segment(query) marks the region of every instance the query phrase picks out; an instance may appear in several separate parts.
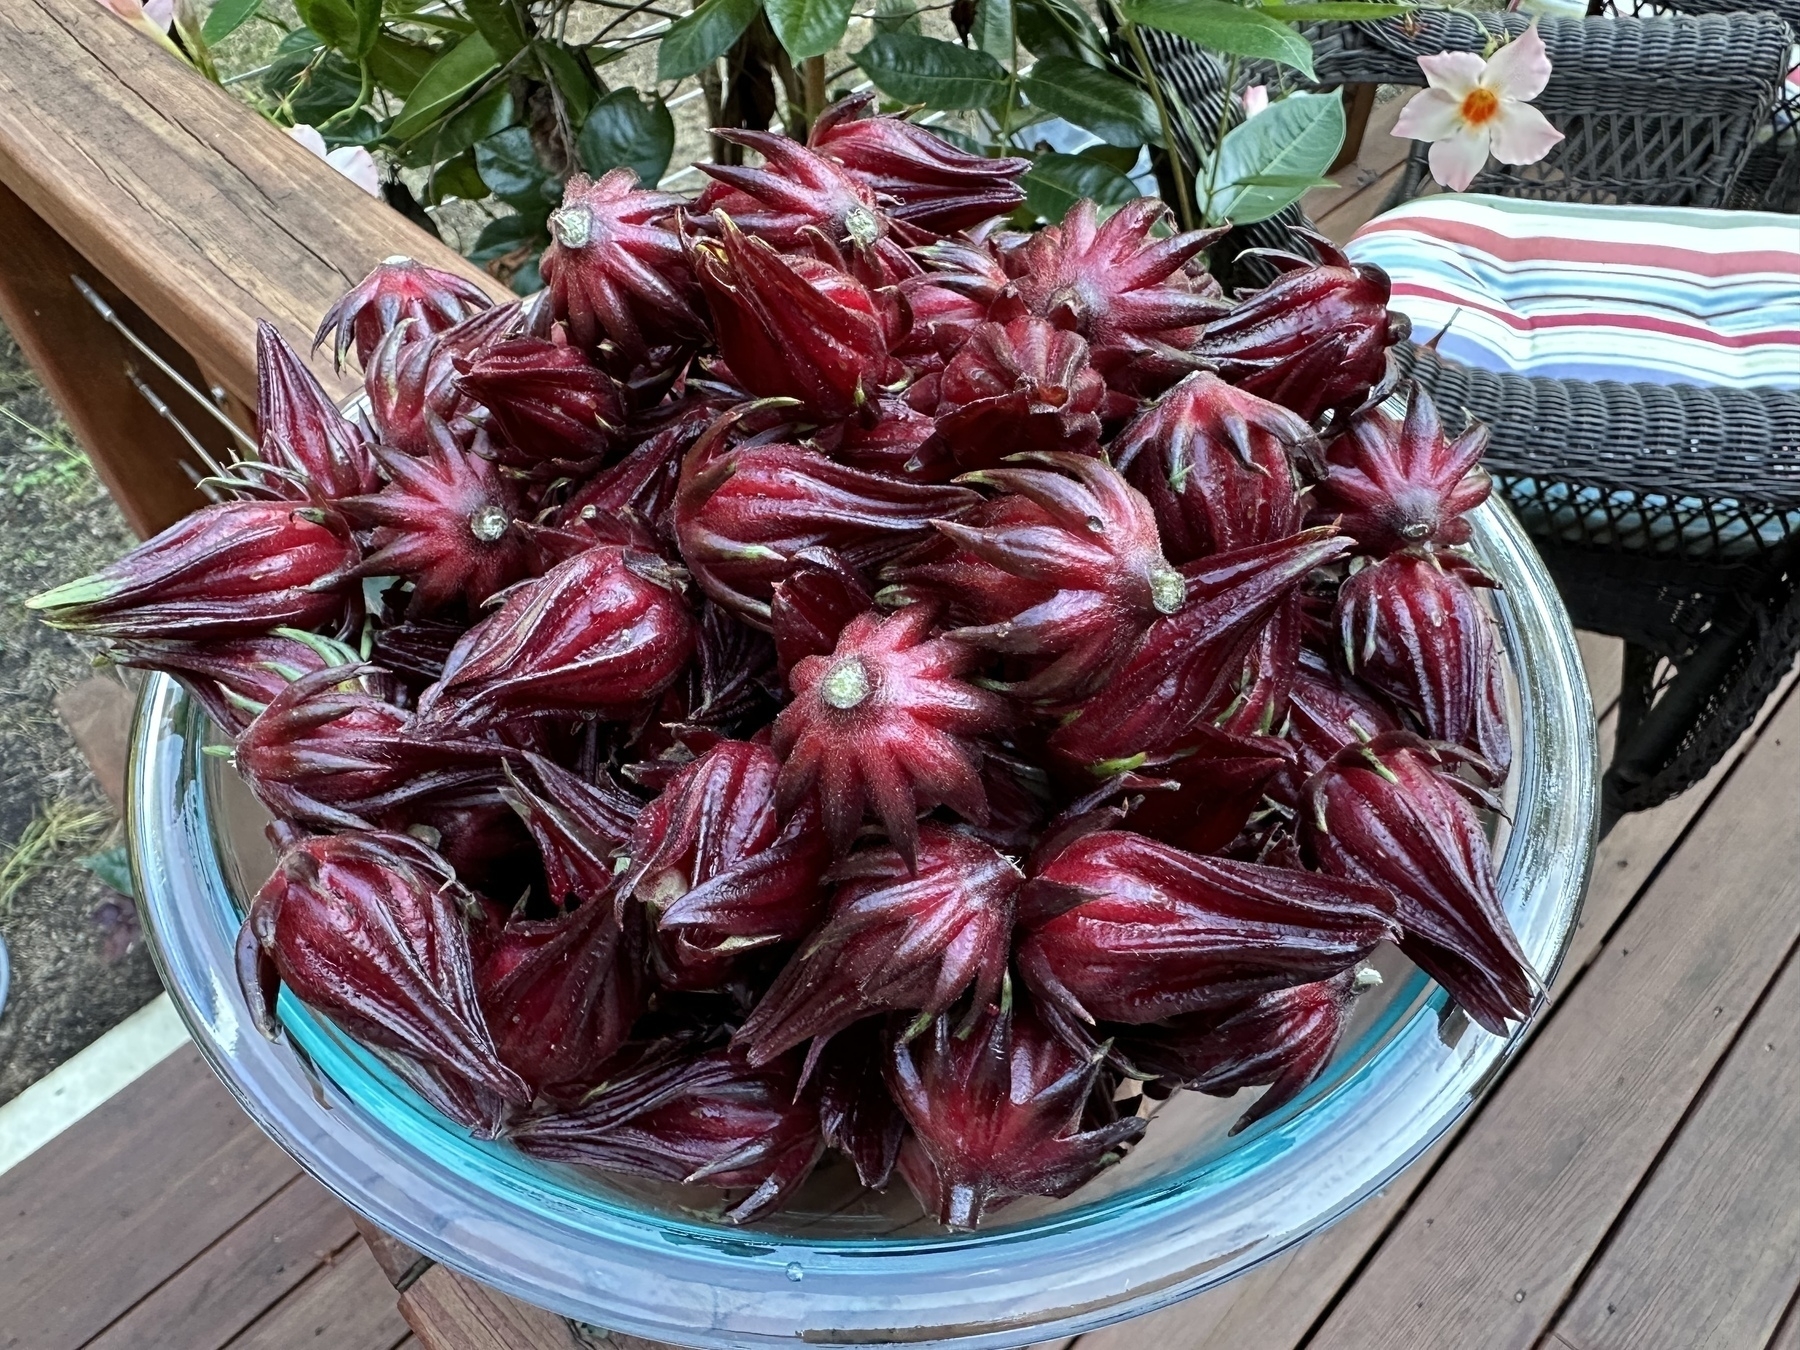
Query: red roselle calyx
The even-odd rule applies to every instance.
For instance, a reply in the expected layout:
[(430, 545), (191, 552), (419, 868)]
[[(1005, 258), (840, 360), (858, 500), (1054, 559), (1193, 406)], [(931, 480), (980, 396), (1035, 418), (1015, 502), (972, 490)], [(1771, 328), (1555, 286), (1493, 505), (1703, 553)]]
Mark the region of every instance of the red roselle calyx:
[(814, 1093), (799, 1089), (799, 1062), (794, 1055), (753, 1069), (724, 1050), (691, 1057), (678, 1053), (619, 1078), (575, 1111), (527, 1121), (513, 1129), (510, 1137), (522, 1150), (536, 1157), (666, 1180), (755, 1189), (726, 1214), (731, 1223), (746, 1223), (771, 1211), (809, 1175), (823, 1151)]
[(708, 460), (699, 444), (688, 455), (674, 514), (681, 555), (709, 597), (757, 627), (768, 628), (773, 587), (790, 572), (793, 559), (804, 550), (823, 547), (835, 550), (852, 568), (873, 569), (930, 535), (933, 520), (955, 516), (980, 502), (968, 488), (911, 483), (842, 465), (815, 451), (791, 445), (744, 446)]
[(1151, 394), (1196, 366), (1183, 352), (1199, 335), (1202, 326), (1228, 308), (1210, 277), (1195, 262), (1219, 233), (1193, 231), (1158, 240), (1151, 232), (1168, 210), (1155, 199), (1137, 199), (1100, 222), (1095, 204), (1085, 200), (1071, 207), (1061, 225), (1044, 228), (1001, 257), (1010, 284), (992, 317), (1005, 318), (1016, 312), (1033, 314), (1081, 334), (1089, 344), (1092, 361), (1111, 387)]
[(638, 970), (642, 956), (623, 931), (611, 897), (595, 896), (579, 903), (572, 913), (544, 920), (510, 916), (476, 970), (476, 988), (501, 1060), (539, 1095), (568, 1100), (595, 1085), (608, 1058), (622, 1045), (642, 1005)]
[(1292, 1101), (1324, 1071), (1339, 1045), (1348, 1016), (1359, 994), (1382, 983), (1378, 972), (1362, 966), (1324, 980), (1266, 993), (1238, 1008), (1219, 1013), (1195, 1013), (1158, 1025), (1130, 1029), (1115, 1041), (1115, 1052), (1138, 1072), (1170, 1086), (1224, 1096), (1249, 1087), (1266, 1086), (1268, 1090), (1231, 1126), (1234, 1134)]
[(896, 1039), (888, 1066), (890, 1087), (913, 1132), (901, 1150), (899, 1170), (926, 1209), (951, 1228), (973, 1230), (987, 1213), (1022, 1195), (1066, 1196), (1113, 1162), (1143, 1133), (1145, 1121), (1133, 1115), (1084, 1131), (1082, 1117), (1100, 1067), (1100, 1055), (1077, 1053), (1009, 999), (999, 1006), (986, 1006), (970, 1027), (941, 1015), (917, 1039)]
[(1309, 422), (1328, 411), (1343, 416), (1365, 405), (1389, 378), (1388, 348), (1408, 337), (1411, 323), (1387, 307), (1392, 289), (1387, 274), (1373, 264), (1353, 263), (1323, 236), (1306, 235), (1322, 260), (1318, 265), (1294, 254), (1256, 250), (1284, 270), (1274, 282), (1207, 327), (1194, 352), (1231, 384), (1291, 409)]
[(1453, 776), (1457, 758), (1409, 733), (1394, 731), (1343, 750), (1307, 783), (1300, 809), (1301, 841), (1311, 860), (1329, 874), (1388, 889), (1398, 903), (1402, 950), (1452, 994), (1478, 1023), (1497, 1034), (1506, 1035), (1507, 1022), (1528, 1014), (1536, 981), (1496, 895), (1487, 836), (1470, 797), (1475, 791)]
[(1090, 456), (1060, 453), (1017, 456), (1011, 466), (970, 473), (959, 480), (1023, 497), (1050, 517), (1047, 522), (982, 527), (947, 521), (935, 523), (938, 530), (971, 555), (1049, 591), (1043, 600), (996, 623), (954, 630), (954, 639), (994, 651), (1041, 660), (1043, 666), (1011, 691), (1021, 697), (1057, 700), (1090, 690), (1107, 680), (1157, 618), (1179, 612), (1188, 597), (1188, 582), (1163, 556), (1150, 504), (1110, 465)]
[(1273, 611), (1312, 569), (1345, 553), (1350, 544), (1325, 530), (1313, 530), (1277, 542), (1199, 560), (1180, 569), (1188, 588), (1185, 601), (1175, 613), (1158, 619), (1125, 660), (1102, 698), (1091, 699), (1050, 738), (1051, 748), (1070, 762), (1107, 774), (1140, 762), (1135, 757), (1170, 752), (1196, 723), (1235, 673)]
[(420, 798), (446, 795), (496, 779), (499, 747), (488, 742), (437, 739), (421, 733), (407, 713), (361, 690), (356, 678), (373, 668), (355, 665), (307, 674), (278, 692), (238, 738), (234, 759), (246, 783), (278, 818), (340, 829), (366, 829), (383, 813)]
[(1378, 886), (1264, 865), (1195, 855), (1126, 831), (1104, 831), (1079, 838), (1037, 871), (1020, 896), (1020, 920), (1026, 931), (1017, 952), (1018, 967), (1048, 1018), (1072, 1033), (1099, 1020), (1140, 1024), (1205, 1009), (1220, 1009), (1275, 989), (1328, 977), (1367, 957), (1379, 942), (1396, 937), (1393, 899)]
[(712, 988), (721, 985), (742, 953), (803, 937), (818, 919), (824, 899), (820, 881), (830, 858), (815, 809), (802, 809), (784, 824), (776, 812), (776, 782), (782, 766), (766, 746), (724, 739), (676, 774), (638, 816), (627, 846), (620, 895), (645, 905), (655, 929), (651, 949), (664, 985), (673, 988)]
[(870, 1014), (892, 1009), (928, 1017), (946, 1010), (973, 986), (977, 1007), (995, 1000), (1005, 974), (1016, 894), (1024, 878), (1009, 858), (960, 831), (929, 824), (921, 828), (915, 864), (891, 846), (860, 851), (833, 871), (838, 884), (826, 922), (800, 946), (734, 1039), (753, 1063), (764, 1063), (810, 1039), (831, 1037)]
[(204, 641), (265, 634), (278, 627), (331, 629), (345, 617), (359, 552), (341, 515), (329, 508), (244, 500), (203, 507), (94, 574), (28, 599), (25, 604), (53, 627), (116, 639)]
[(672, 684), (695, 649), (695, 625), (672, 568), (659, 557), (616, 545), (599, 545), (510, 590), (497, 611), (470, 630), (452, 651), (441, 680), (420, 699), (420, 723), (432, 727), (476, 728), (495, 721), (554, 716), (627, 715)]
[(379, 475), (361, 429), (342, 415), (299, 356), (268, 321), (258, 321), (257, 336), (259, 459), (279, 473), (263, 475), (277, 496), (303, 500), (314, 494), (330, 499), (374, 491), (381, 485)]
[(786, 576), (774, 585), (770, 605), (770, 626), (783, 676), (804, 657), (831, 654), (845, 625), (874, 606), (865, 578), (830, 548), (800, 550)]
[(460, 441), (468, 439), (475, 429), (470, 417), (476, 407), (458, 388), (455, 360), (509, 335), (519, 323), (520, 308), (516, 303), (487, 309), (440, 333), (419, 337), (413, 331), (414, 320), (402, 321), (383, 338), (364, 369), (364, 387), (369, 399), (369, 415), (382, 444), (412, 454), (424, 454), (431, 445), (429, 429), (432, 418), (450, 428)]
[(1165, 551), (1178, 564), (1288, 537), (1301, 527), (1301, 508), (1290, 456), (1312, 445), (1311, 429), (1293, 412), (1229, 385), (1209, 372), (1196, 372), (1168, 391), (1124, 430), (1112, 445), (1113, 460), (1152, 504)]
[(539, 262), (553, 312), (579, 347), (592, 349), (608, 341), (630, 360), (642, 360), (652, 347), (701, 339), (706, 331), (695, 306), (698, 296), (674, 222), (677, 211), (688, 203), (677, 195), (639, 189), (635, 171), (617, 167), (596, 180), (578, 172), (568, 179), (560, 207), (548, 217), (552, 242)]
[(973, 738), (999, 730), (1011, 720), (1004, 699), (961, 678), (976, 661), (969, 646), (928, 635), (932, 616), (922, 605), (882, 618), (871, 611), (846, 625), (831, 656), (809, 656), (793, 668), (789, 682), (795, 698), (773, 723), (772, 747), (782, 760), (778, 797), (785, 816), (816, 790), (825, 833), (837, 855), (847, 852), (866, 808), (873, 808), (901, 856), (912, 862), (918, 843), (917, 813), (941, 803), (973, 822), (986, 819), (986, 802), (980, 779), (980, 750)]
[(1429, 738), (1458, 745), (1480, 756), (1491, 779), (1504, 778), (1512, 761), (1497, 640), (1492, 623), (1474, 593), (1469, 580), (1491, 585), (1479, 572), (1450, 555), (1406, 554), (1395, 554), (1353, 573), (1340, 588), (1335, 616), (1345, 667), (1364, 683), (1415, 714)]
[(892, 201), (886, 208), (888, 216), (940, 234), (964, 230), (1009, 212), (1024, 201), (1024, 192), (1017, 182), (1031, 162), (1020, 158), (990, 159), (963, 151), (940, 136), (897, 115), (873, 114), (874, 94), (860, 94), (845, 99), (824, 110), (814, 122), (807, 145), (836, 162), (882, 198)]
[(761, 167), (714, 164), (696, 165), (712, 179), (695, 205), (695, 214), (714, 213), (730, 218), (747, 232), (783, 250), (849, 252), (877, 260), (877, 271), (902, 276), (918, 271), (898, 244), (887, 237), (893, 224), (879, 206), (874, 190), (833, 160), (778, 134), (760, 130), (715, 130), (720, 138), (755, 151), (764, 158)]
[(515, 1103), (529, 1101), (529, 1088), (501, 1063), (477, 1001), (464, 911), (475, 903), (442, 859), (412, 836), (381, 832), (353, 832), (302, 839), (283, 856), (272, 876), (256, 896), (238, 941), (238, 974), (254, 1018), (265, 1035), (275, 1035), (275, 995), (280, 984), (362, 1041), (416, 1058)]
[(849, 1156), (864, 1187), (883, 1189), (891, 1178), (906, 1131), (906, 1120), (888, 1090), (884, 1070), (888, 1047), (884, 1017), (871, 1017), (834, 1036), (822, 1054), (815, 1072), (819, 1082), (819, 1112), (821, 1131), (826, 1143)]
[(488, 599), (527, 574), (528, 544), (517, 522), (526, 513), (516, 487), (494, 463), (459, 447), (453, 437), (433, 419), (428, 450), (417, 456), (379, 449), (376, 453), (391, 482), (375, 494), (344, 499), (338, 505), (357, 526), (373, 530), (372, 549), (358, 570), (364, 576), (399, 576), (413, 583), (407, 613), (424, 616), (457, 604), (473, 615)]
[(414, 326), (411, 341), (445, 330), (493, 304), (482, 288), (461, 277), (425, 266), (401, 255), (385, 259), (327, 312), (313, 341), (314, 350), (332, 337), (334, 364), (341, 368), (345, 354), (354, 342), (358, 364), (367, 370), (373, 350), (388, 333), (409, 320)]
[(1106, 395), (1105, 382), (1088, 364), (1088, 344), (1077, 334), (1056, 328), (1044, 320), (1028, 316), (1003, 325), (987, 322), (976, 327), (936, 381), (936, 431), (918, 453), (924, 462), (946, 454), (965, 470), (989, 468), (1016, 454), (1034, 451), (1096, 451), (1101, 431), (1099, 412)]
[(178, 678), (220, 728), (234, 736), (242, 732), (265, 706), (296, 680), (325, 668), (357, 665), (358, 654), (337, 640), (295, 629), (279, 629), (264, 636), (201, 642), (138, 640), (116, 640), (108, 645), (104, 658), (112, 664), (166, 673)]
[(1132, 830), (1199, 854), (1225, 848), (1242, 830), (1276, 776), (1295, 762), (1289, 742), (1275, 736), (1238, 734), (1202, 722), (1194, 728), (1175, 750), (1147, 761), (1137, 772), (1175, 787), (1148, 792), (1128, 816)]
[(592, 463), (605, 455), (627, 419), (623, 392), (614, 378), (590, 363), (580, 350), (561, 341), (524, 336), (490, 344), (472, 353), (455, 357), (458, 389), (485, 407), (497, 436), (493, 452), (506, 464), (529, 470), (542, 466), (572, 468)]
[(848, 417), (871, 403), (886, 387), (904, 381), (906, 371), (889, 353), (906, 332), (906, 313), (890, 293), (877, 293), (825, 261), (779, 254), (764, 238), (742, 232), (729, 216), (718, 217), (719, 238), (697, 240), (692, 245), (694, 271), (711, 309), (719, 351), (735, 382), (755, 397), (792, 399), (812, 420), (833, 421)]
[(1445, 436), (1435, 405), (1424, 390), (1413, 385), (1404, 419), (1398, 421), (1379, 408), (1371, 408), (1354, 419), (1328, 452), (1325, 476), (1316, 488), (1315, 505), (1320, 515), (1339, 517), (1339, 525), (1367, 553), (1383, 555), (1411, 548), (1463, 544), (1472, 533), (1464, 514), (1487, 499), (1491, 490), (1490, 480), (1477, 466), (1490, 440), (1487, 426), (1475, 421), (1453, 442)]

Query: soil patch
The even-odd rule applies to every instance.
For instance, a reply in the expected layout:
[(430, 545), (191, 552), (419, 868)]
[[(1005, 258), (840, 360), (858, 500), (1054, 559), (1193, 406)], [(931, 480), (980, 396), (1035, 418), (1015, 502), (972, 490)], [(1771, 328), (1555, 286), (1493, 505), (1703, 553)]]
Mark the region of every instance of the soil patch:
[(102, 858), (123, 843), (120, 823), (53, 706), (58, 693), (93, 677), (92, 646), (44, 627), (22, 607), (25, 598), (94, 569), (129, 549), (134, 539), (12, 339), (0, 328), (0, 709), (0, 862), (0, 929), (12, 954), (13, 982), (9, 1003), (0, 1014), (0, 1103), (8, 1100), (155, 996), (160, 987), (127, 900), (81, 864), (83, 858)]

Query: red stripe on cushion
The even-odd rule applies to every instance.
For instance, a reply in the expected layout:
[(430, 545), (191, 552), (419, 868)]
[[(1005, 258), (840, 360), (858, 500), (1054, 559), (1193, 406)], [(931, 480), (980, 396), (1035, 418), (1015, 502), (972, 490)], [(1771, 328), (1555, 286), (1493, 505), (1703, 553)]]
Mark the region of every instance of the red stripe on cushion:
[(1526, 317), (1505, 309), (1483, 304), (1463, 295), (1403, 282), (1393, 286), (1394, 297), (1414, 296), (1461, 308), (1479, 311), (1521, 333), (1560, 328), (1609, 327), (1661, 333), (1729, 349), (1746, 349), (1759, 346), (1800, 345), (1800, 330), (1769, 330), (1737, 335), (1723, 334), (1700, 325), (1689, 326), (1647, 315), (1630, 315), (1602, 311)]
[(1800, 277), (1800, 251), (1788, 252), (1775, 250), (1711, 253), (1663, 246), (1568, 238), (1560, 235), (1532, 235), (1516, 238), (1462, 222), (1429, 216), (1378, 219), (1362, 227), (1356, 237), (1382, 233), (1409, 233), (1439, 239), (1510, 263), (1549, 260), (1610, 266), (1635, 265), (1713, 278), (1753, 272), (1791, 273)]

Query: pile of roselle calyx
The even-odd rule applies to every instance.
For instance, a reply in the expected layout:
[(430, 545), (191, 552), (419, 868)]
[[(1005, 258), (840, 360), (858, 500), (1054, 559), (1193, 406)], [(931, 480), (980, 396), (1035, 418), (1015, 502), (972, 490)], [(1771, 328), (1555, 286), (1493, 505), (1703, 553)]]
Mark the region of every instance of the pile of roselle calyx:
[(570, 180), (534, 300), (492, 307), (471, 284), (400, 258), (382, 264), (329, 313), (319, 336), (365, 371), (367, 415), (343, 417), (272, 327), (261, 330), (261, 461), (236, 465), (210, 504), (102, 572), (31, 601), (52, 624), (105, 638), (114, 661), (179, 677), (233, 739), (236, 768), (270, 811), (282, 857), (244, 922), (239, 973), (253, 1012), (272, 1035), (278, 986), (370, 1048), (455, 1122), (543, 1159), (724, 1188), (726, 1217), (742, 1223), (776, 1210), (833, 1148), (874, 1188), (898, 1175), (942, 1223), (966, 1229), (1015, 1196), (1064, 1196), (1123, 1155), (1169, 1091), (1266, 1088), (1239, 1125), (1294, 1099), (1330, 1061), (1377, 944), (1392, 940), (1494, 1033), (1527, 1015), (1537, 986), (1497, 900), (1483, 814), (1510, 767), (1498, 655), (1463, 514), (1487, 497), (1479, 427), (1451, 440), (1419, 391), (1399, 420), (1376, 408), (1405, 321), (1387, 311), (1387, 278), (1314, 239), (1322, 263), (1275, 253), (1273, 284), (1231, 300), (1204, 269), (1214, 233), (1169, 233), (1162, 203), (1140, 199), (1103, 218), (1090, 201), (1033, 235), (1003, 230), (1025, 162), (979, 158), (856, 99), (827, 111), (806, 145), (766, 132), (720, 131), (761, 165), (714, 167), (698, 201), (638, 188), (629, 170)]

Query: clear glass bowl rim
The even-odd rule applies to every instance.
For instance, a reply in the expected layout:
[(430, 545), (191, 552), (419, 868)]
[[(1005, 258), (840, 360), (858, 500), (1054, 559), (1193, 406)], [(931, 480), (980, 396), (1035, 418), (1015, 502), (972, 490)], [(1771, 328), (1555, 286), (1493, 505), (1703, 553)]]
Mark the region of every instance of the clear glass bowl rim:
[[(807, 1241), (753, 1230), (721, 1232), (643, 1210), (569, 1213), (487, 1170), (442, 1167), (317, 1074), (290, 1038), (265, 1042), (245, 1020), (230, 958), (235, 922), (203, 787), (202, 714), (174, 681), (156, 676), (140, 696), (129, 774), (128, 830), (140, 908), (162, 978), (202, 1054), (252, 1118), (302, 1166), (364, 1217), (420, 1251), (497, 1289), (591, 1325), (707, 1350), (804, 1343), (943, 1345), (996, 1350), (1066, 1337), (1162, 1307), (1233, 1278), (1327, 1225), (1381, 1187), (1446, 1131), (1520, 1042), (1469, 1026), (1441, 1035), (1448, 999), (1436, 989), (1374, 1054), (1333, 1090), (1218, 1161), (1016, 1228), (938, 1238)], [(1503, 586), (1492, 598), (1520, 705), (1514, 815), (1500, 864), (1499, 891), (1534, 967), (1549, 981), (1561, 960), (1587, 884), (1598, 827), (1598, 761), (1593, 710), (1570, 623), (1539, 557), (1508, 510), (1494, 501), (1474, 512), (1473, 554)]]

